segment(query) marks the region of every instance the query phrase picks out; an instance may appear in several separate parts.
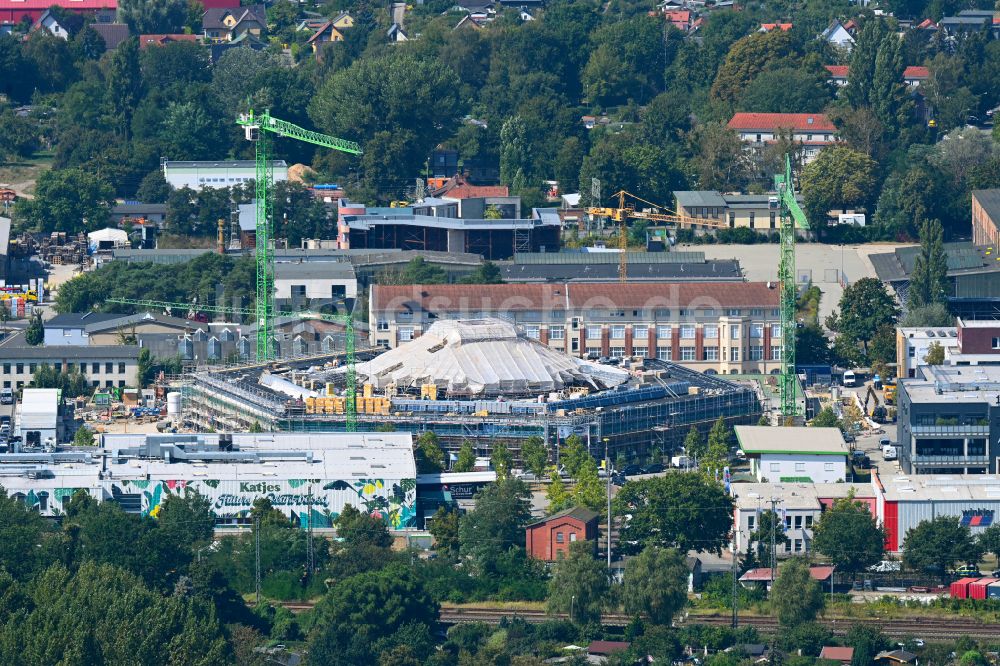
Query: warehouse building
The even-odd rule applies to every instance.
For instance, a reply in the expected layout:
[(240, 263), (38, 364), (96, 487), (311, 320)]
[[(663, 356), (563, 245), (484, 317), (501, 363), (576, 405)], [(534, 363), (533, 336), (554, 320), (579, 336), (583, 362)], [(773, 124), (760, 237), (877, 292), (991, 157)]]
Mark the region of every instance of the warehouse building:
[(1000, 477), (993, 475), (965, 476), (888, 476), (883, 479), (875, 472), (871, 478), (876, 495), (877, 516), (887, 533), (886, 547), (889, 552), (900, 552), (904, 549), (906, 533), (920, 523), (942, 516), (950, 516), (958, 519), (962, 525), (969, 527), (975, 537), (994, 522), (997, 514), (1000, 510)]
[[(174, 189), (189, 188), (197, 191), (203, 188), (221, 188), (248, 184), (256, 180), (256, 164), (254, 160), (202, 161), (172, 161), (164, 160), (162, 164), (163, 174), (168, 184)], [(288, 180), (288, 166), (284, 160), (272, 160), (271, 165), (274, 183)]]
[[(487, 319), (438, 322), (416, 340), (357, 364), (357, 426), (365, 432), (387, 426), (415, 434), (434, 430), (449, 451), (457, 451), (465, 440), (471, 442), (479, 455), (487, 458), (496, 442), (503, 441), (516, 457), (525, 438), (538, 435), (551, 447), (572, 434), (580, 435), (596, 450), (606, 437), (612, 454), (640, 460), (656, 447), (663, 453), (680, 445), (692, 425), (706, 433), (720, 416), (732, 425), (757, 422), (762, 409), (752, 388), (656, 359), (634, 359), (619, 368), (569, 356), (545, 346), (508, 322)], [(192, 425), (205, 429), (244, 430), (256, 423), (268, 431), (344, 430), (346, 422), (346, 369), (333, 357), (325, 365), (318, 357), (298, 364), (289, 363), (277, 373), (262, 372), (260, 368), (236, 368), (222, 372), (196, 373), (184, 391), (184, 416)]]
[(44, 515), (59, 516), (74, 493), (82, 490), (98, 501), (116, 501), (126, 512), (155, 517), (168, 497), (193, 490), (208, 498), (219, 528), (250, 525), (250, 510), (257, 499), (266, 498), (293, 523), (303, 527), (330, 527), (347, 504), (384, 519), (392, 530), (413, 529), (416, 515), (416, 472), (410, 435), (405, 433), (353, 434), (309, 433), (242, 434), (104, 435), (101, 449), (0, 455), (0, 483), (10, 495), (22, 500)]
[(540, 284), (372, 286), (369, 309), (369, 338), (371, 345), (391, 349), (421, 336), (436, 320), (497, 317), (523, 327), (526, 335), (551, 348), (581, 359), (637, 357), (673, 361), (702, 372), (722, 374), (776, 374), (781, 372), (781, 329), (778, 290), (769, 282), (697, 282), (603, 283), (550, 283)]

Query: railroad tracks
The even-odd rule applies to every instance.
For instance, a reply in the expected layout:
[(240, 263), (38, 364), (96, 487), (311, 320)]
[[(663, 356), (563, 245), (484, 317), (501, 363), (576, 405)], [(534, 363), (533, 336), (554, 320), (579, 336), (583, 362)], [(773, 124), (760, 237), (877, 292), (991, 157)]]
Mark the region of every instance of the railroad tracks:
[[(822, 618), (818, 622), (831, 630), (834, 635), (844, 636), (854, 624), (878, 625), (890, 637), (910, 636), (927, 640), (952, 640), (963, 635), (979, 639), (994, 639), (1000, 635), (1000, 622), (982, 623), (970, 618), (945, 619), (913, 617), (909, 618)], [(510, 620), (518, 618), (531, 623), (539, 623), (554, 619), (568, 619), (565, 613), (551, 615), (540, 609), (510, 609), (475, 606), (456, 606), (447, 604), (441, 606), (440, 621), (446, 624), (456, 624), (478, 622), (497, 624), (504, 618)], [(721, 615), (690, 615), (682, 618), (676, 624), (680, 626), (697, 624), (719, 626), (730, 626), (732, 617)], [(773, 634), (779, 627), (776, 618), (756, 616), (739, 616), (739, 626), (755, 626), (762, 634)], [(622, 614), (604, 614), (601, 621), (605, 626), (624, 627), (630, 622), (631, 616)], [(311, 610), (315, 604), (311, 602), (279, 602), (281, 606), (295, 613)]]

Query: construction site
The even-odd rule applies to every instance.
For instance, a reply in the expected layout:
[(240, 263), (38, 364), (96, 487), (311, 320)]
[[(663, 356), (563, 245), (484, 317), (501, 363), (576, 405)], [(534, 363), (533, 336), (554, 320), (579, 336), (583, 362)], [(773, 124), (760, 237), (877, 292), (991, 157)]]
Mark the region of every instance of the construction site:
[[(355, 364), (354, 373), (336, 357), (271, 366), (251, 366), (192, 375), (182, 390), (183, 424), (199, 430), (240, 431), (251, 429), (298, 432), (394, 430), (415, 433), (435, 431), (446, 449), (456, 452), (464, 441), (472, 442), (479, 455), (486, 455), (502, 440), (517, 457), (522, 441), (537, 435), (550, 445), (573, 434), (578, 435), (597, 451), (606, 442), (612, 456), (642, 460), (652, 449), (671, 450), (680, 445), (692, 425), (705, 433), (720, 416), (732, 425), (756, 423), (762, 410), (754, 388), (655, 359), (623, 359), (612, 366), (570, 357), (532, 340), (510, 323), (492, 319), (439, 322), (414, 341)], [(349, 404), (350, 382), (356, 380), (360, 392), (353, 405)]]

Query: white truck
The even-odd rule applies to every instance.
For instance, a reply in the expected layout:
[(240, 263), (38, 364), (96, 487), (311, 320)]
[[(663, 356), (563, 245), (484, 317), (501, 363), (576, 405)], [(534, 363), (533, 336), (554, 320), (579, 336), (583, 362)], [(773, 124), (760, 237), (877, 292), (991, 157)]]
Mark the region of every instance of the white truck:
[(887, 438), (880, 439), (880, 445), (884, 460), (889, 461), (898, 459), (898, 452), (896, 446)]

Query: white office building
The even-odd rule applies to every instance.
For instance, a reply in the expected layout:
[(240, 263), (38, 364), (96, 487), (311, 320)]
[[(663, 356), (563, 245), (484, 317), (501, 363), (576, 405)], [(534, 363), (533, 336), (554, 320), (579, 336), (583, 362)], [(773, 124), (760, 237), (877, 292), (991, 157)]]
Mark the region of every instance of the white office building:
[[(164, 160), (162, 166), (165, 179), (174, 189), (189, 188), (195, 190), (199, 190), (205, 187), (220, 188), (245, 184), (256, 180), (256, 162), (251, 160), (211, 161), (172, 161)], [(285, 181), (288, 177), (288, 166), (284, 160), (271, 161), (274, 182)]]
[(760, 483), (832, 483), (843, 482), (846, 477), (848, 449), (839, 428), (810, 427), (806, 428), (755, 426), (735, 426), (735, 433), (740, 446), (750, 461), (752, 474)]

